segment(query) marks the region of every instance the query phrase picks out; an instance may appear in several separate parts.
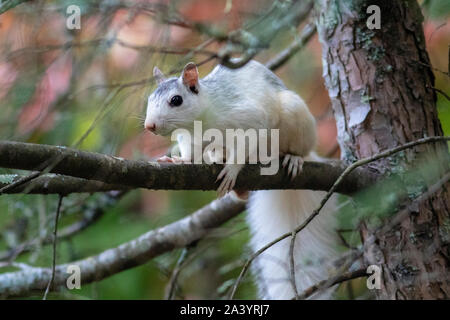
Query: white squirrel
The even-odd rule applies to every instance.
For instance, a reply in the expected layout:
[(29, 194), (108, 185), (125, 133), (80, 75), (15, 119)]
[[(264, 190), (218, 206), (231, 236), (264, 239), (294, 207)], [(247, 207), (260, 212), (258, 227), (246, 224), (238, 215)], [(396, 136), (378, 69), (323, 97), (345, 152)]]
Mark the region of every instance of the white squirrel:
[[(303, 100), (295, 93), (287, 89), (281, 80), (265, 66), (255, 61), (251, 61), (239, 69), (230, 69), (219, 65), (203, 79), (199, 79), (198, 71), (195, 63), (187, 63), (180, 77), (167, 79), (157, 67), (152, 71), (159, 85), (155, 91), (149, 96), (145, 124), (145, 128), (159, 135), (167, 135), (180, 128), (192, 130), (194, 120), (201, 120), (204, 128), (214, 128), (225, 132), (226, 129), (279, 129), (279, 154), (284, 157), (283, 166), (291, 177), (299, 175), (302, 169), (303, 159), (321, 161), (312, 151), (316, 144), (315, 120)], [(250, 192), (247, 220), (251, 231), (251, 247), (255, 251), (299, 225), (316, 209), (325, 193), (311, 190), (262, 190)], [(329, 277), (330, 264), (337, 256), (337, 245), (339, 241), (336, 233), (333, 213), (337, 210), (334, 195), (313, 221), (297, 235), (294, 254), (296, 285), (299, 292)], [(260, 297), (264, 299), (291, 299), (295, 296), (290, 276), (290, 259), (289, 255), (290, 239), (284, 239), (261, 254), (252, 264), (255, 275)], [(221, 195), (233, 189), (238, 175), (244, 165), (227, 163), (217, 178), (222, 180), (218, 190)], [(191, 162), (193, 146), (178, 139), (180, 157), (163, 157), (158, 161), (179, 162)], [(328, 298), (332, 292), (330, 290), (315, 298)]]

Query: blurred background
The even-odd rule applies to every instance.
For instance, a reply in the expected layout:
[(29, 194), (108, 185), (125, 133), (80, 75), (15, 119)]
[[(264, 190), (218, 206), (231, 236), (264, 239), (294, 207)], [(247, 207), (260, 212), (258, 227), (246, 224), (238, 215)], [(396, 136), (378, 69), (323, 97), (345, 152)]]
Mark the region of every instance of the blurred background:
[[(147, 97), (155, 87), (152, 77), (152, 68), (157, 65), (165, 74), (178, 74), (187, 61), (198, 63), (201, 76), (207, 75), (219, 61), (213, 56), (223, 48), (223, 42), (212, 39), (214, 35), (242, 28), (264, 29), (264, 23), (271, 23), (270, 12), (280, 2), (260, 0), (115, 1), (63, 1), (29, 1), (0, 15), (0, 139), (66, 146), (133, 159), (153, 159), (166, 153), (170, 145), (167, 139), (155, 136), (142, 130)], [(60, 228), (64, 228), (80, 221), (86, 222), (84, 227), (58, 243), (57, 263), (62, 263), (92, 255), (130, 240), (149, 230), (180, 219), (216, 198), (215, 192), (134, 190), (114, 199), (104, 194), (74, 194), (64, 198)], [(189, 259), (179, 275), (176, 298), (217, 299), (225, 296), (239, 273), (249, 252), (246, 244), (249, 237), (244, 215), (240, 215), (189, 250)], [(0, 261), (17, 260), (40, 266), (50, 266), (52, 261), (52, 247), (40, 241), (52, 233), (57, 195), (1, 195), (0, 200)], [(339, 157), (335, 123), (322, 77), (321, 48), (316, 34), (302, 50), (276, 71), (286, 85), (304, 98), (317, 120), (319, 137), (318, 151), (322, 156)], [(146, 264), (76, 290), (52, 293), (49, 298), (88, 299), (161, 299), (166, 297), (171, 276), (178, 260), (185, 252), (178, 250), (154, 259)], [(450, 89), (448, 78), (450, 31), (450, 2), (446, 0), (421, 1), (425, 18), (424, 27), (427, 46), (436, 77), (435, 87), (448, 94)], [(255, 58), (262, 63), (269, 61), (296, 39), (307, 22), (292, 25), (276, 35), (267, 49), (260, 52)], [(371, 297), (364, 290), (366, 280), (356, 280), (340, 286), (339, 298)], [(450, 101), (438, 93), (438, 109), (445, 135), (450, 135)], [(81, 29), (69, 30), (66, 25), (69, 15), (66, 10), (69, 5), (76, 5), (81, 11)], [(256, 299), (256, 292), (249, 275), (238, 290), (236, 299)], [(352, 229), (357, 222), (342, 213), (340, 221), (343, 230)], [(351, 245), (357, 243), (358, 236), (350, 232), (346, 236)], [(31, 241), (33, 245), (19, 252), (11, 250)], [(12, 170), (0, 169), (0, 174), (9, 174)]]

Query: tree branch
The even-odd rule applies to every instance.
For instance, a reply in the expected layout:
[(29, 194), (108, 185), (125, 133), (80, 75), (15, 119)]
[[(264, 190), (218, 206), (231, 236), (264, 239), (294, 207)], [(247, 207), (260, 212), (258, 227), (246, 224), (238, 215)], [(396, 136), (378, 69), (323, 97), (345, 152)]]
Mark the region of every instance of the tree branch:
[[(177, 248), (182, 248), (204, 237), (208, 232), (224, 223), (240, 213), (245, 209), (245, 202), (237, 200), (229, 195), (221, 199), (216, 200), (192, 214), (180, 220), (166, 226), (148, 232), (137, 238), (112, 249), (107, 250), (97, 255), (85, 259), (56, 266), (55, 276), (51, 290), (65, 285), (69, 275), (66, 271), (69, 265), (79, 265), (81, 272), (81, 283), (85, 284), (100, 280), (120, 272), (145, 263), (155, 257)], [(52, 272), (50, 268), (31, 267), (20, 271), (0, 274), (0, 297), (21, 296), (29, 295), (33, 290), (44, 290), (51, 278)]]
[(299, 37), (292, 42), (286, 49), (281, 52), (275, 57), (266, 63), (266, 67), (272, 70), (276, 70), (284, 64), (302, 49), (303, 49), (308, 42), (316, 32), (316, 28), (314, 23), (309, 23), (303, 28), (302, 32)]
[[(130, 188), (122, 185), (107, 184), (99, 181), (82, 179), (68, 176), (53, 174), (46, 174), (33, 179), (30, 183), (23, 184), (0, 193), (11, 194), (21, 193), (38, 194), (61, 194), (65, 195), (73, 193), (85, 193), (102, 192), (114, 190), (124, 190)], [(16, 174), (6, 174), (4, 175), (0, 175), (0, 190), (12, 184), (25, 178), (25, 176)]]
[[(218, 54), (221, 64), (231, 69), (235, 69), (240, 68), (250, 61), (251, 59), (263, 49), (269, 46), (273, 39), (279, 34), (280, 30), (293, 26), (297, 26), (309, 16), (313, 6), (313, 2), (308, 0), (302, 2), (294, 3), (290, 6), (281, 6), (272, 12), (271, 17), (274, 20), (262, 27), (256, 32), (252, 34), (245, 30), (238, 30), (227, 35), (223, 34), (223, 40), (228, 40), (227, 44), (222, 48)], [(237, 53), (241, 53), (241, 57), (232, 59), (232, 54)], [(210, 35), (219, 40), (219, 37), (212, 34)], [(210, 28), (202, 28), (206, 31), (211, 30)], [(275, 66), (270, 70), (274, 70), (279, 66)], [(284, 63), (285, 61), (281, 61), (280, 65)], [(286, 62), (289, 58), (291, 57), (287, 57)], [(300, 46), (297, 51), (301, 49)]]
[[(177, 190), (217, 190), (216, 177), (224, 166), (218, 165), (167, 164), (142, 161), (134, 161), (96, 153), (87, 152), (69, 148), (7, 141), (0, 141), (0, 167), (15, 169), (32, 170), (42, 170), (50, 160), (57, 157), (61, 159), (57, 165), (52, 168), (50, 172), (90, 180), (95, 180), (110, 184), (139, 188)], [(272, 176), (260, 176), (260, 165), (247, 165), (238, 176), (236, 189), (249, 190), (274, 189), (295, 189), (328, 190), (345, 169), (345, 164), (339, 161), (332, 161), (327, 163), (305, 162), (303, 169), (305, 173), (290, 181), (283, 170)], [(345, 194), (351, 194), (374, 183), (378, 176), (366, 170), (354, 170), (342, 182), (336, 191)], [(62, 181), (56, 180), (53, 185), (62, 185)], [(51, 179), (66, 179), (65, 177), (57, 176)], [(35, 185), (36, 190), (42, 189), (44, 186)], [(56, 187), (51, 190), (47, 188), (47, 192), (52, 191), (59, 191)], [(104, 185), (100, 185), (102, 191), (108, 188)], [(80, 183), (82, 181), (70, 180), (74, 182)], [(110, 187), (116, 189), (116, 185)]]
[(13, 8), (23, 3), (31, 1), (32, 0), (7, 0), (0, 3), (0, 15)]
[(366, 268), (361, 268), (354, 271), (350, 271), (322, 281), (316, 284), (311, 286), (302, 292), (300, 295), (296, 296), (296, 300), (301, 300), (306, 299), (312, 295), (317, 292), (331, 287), (337, 284), (354, 279), (367, 276)]
[(61, 207), (62, 201), (64, 197), (60, 195), (58, 200), (57, 209), (55, 217), (55, 222), (53, 236), (53, 242), (52, 263), (52, 272), (50, 280), (46, 288), (43, 298), (43, 300), (46, 300), (50, 289), (54, 281), (56, 269), (57, 244), (57, 234), (59, 218), (61, 211)]

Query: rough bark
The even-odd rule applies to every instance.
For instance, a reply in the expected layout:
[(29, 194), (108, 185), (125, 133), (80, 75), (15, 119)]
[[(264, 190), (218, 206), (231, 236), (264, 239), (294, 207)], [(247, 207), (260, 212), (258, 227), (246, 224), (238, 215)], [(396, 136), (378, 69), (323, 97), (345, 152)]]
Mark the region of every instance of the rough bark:
[[(322, 45), (324, 77), (332, 103), (338, 127), (338, 136), (344, 161), (351, 161), (373, 155), (381, 151), (422, 137), (443, 135), (437, 115), (433, 85), (434, 79), (425, 45), (422, 23), (422, 14), (416, 1), (319, 0), (316, 4), (317, 14), (317, 27)], [(363, 225), (361, 231), (365, 247), (365, 259), (367, 263), (383, 266), (382, 289), (375, 291), (379, 299), (435, 299), (450, 298), (450, 245), (449, 215), (450, 201), (449, 185), (447, 183), (440, 191), (410, 211), (409, 215), (393, 228), (383, 232), (377, 232)], [(397, 156), (372, 163), (369, 167), (379, 173), (388, 173), (399, 166), (412, 167), (419, 153), (425, 153), (429, 159), (446, 158), (434, 169), (442, 174), (448, 170), (447, 148), (445, 144), (434, 144), (417, 147)], [(368, 16), (366, 10), (369, 5), (378, 5), (381, 10), (381, 30), (369, 30), (366, 24)]]
[[(70, 148), (6, 141), (0, 141), (0, 167), (27, 170), (44, 170), (50, 166), (50, 172), (83, 179), (100, 181), (109, 185), (98, 184), (97, 187), (104, 191), (117, 185), (119, 190), (125, 186), (137, 188), (183, 190), (216, 190), (218, 186), (216, 179), (223, 165), (164, 164), (144, 161), (134, 161), (102, 154), (82, 151)], [(307, 189), (328, 191), (347, 166), (337, 160), (329, 163), (305, 162), (304, 169), (305, 174), (299, 176), (291, 181), (284, 170), (279, 170), (277, 174), (268, 176), (260, 176), (260, 165), (247, 165), (239, 175), (236, 184), (236, 188), (246, 190), (275, 189)], [(357, 169), (348, 176), (339, 187), (338, 192), (345, 194), (351, 194), (374, 183), (377, 178), (375, 174)], [(47, 189), (39, 183), (31, 187), (31, 191), (57, 192), (59, 186), (64, 183), (64, 177), (59, 176), (51, 178), (56, 180), (52, 185), (48, 184)], [(74, 179), (66, 179), (66, 183), (73, 183), (60, 188), (61, 193), (75, 189), (82, 181)], [(91, 192), (97, 186), (92, 182), (85, 186), (87, 191)], [(14, 188), (10, 192), (23, 191), (23, 188)]]

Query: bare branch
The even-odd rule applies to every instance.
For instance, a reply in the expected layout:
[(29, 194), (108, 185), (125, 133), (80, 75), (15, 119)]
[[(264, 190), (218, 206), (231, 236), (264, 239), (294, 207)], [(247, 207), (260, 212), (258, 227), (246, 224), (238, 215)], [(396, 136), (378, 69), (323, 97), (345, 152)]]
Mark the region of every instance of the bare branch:
[(450, 101), (450, 96), (443, 91), (443, 90), (433, 87), (432, 89), (435, 91), (439, 93), (449, 101)]
[(56, 213), (55, 218), (55, 222), (53, 236), (53, 249), (52, 268), (52, 272), (50, 280), (45, 290), (44, 297), (43, 295), (43, 300), (46, 300), (50, 289), (54, 281), (56, 269), (57, 241), (57, 236), (58, 224), (61, 210), (61, 206), (63, 198), (64, 197), (60, 195), (58, 201)]
[(13, 174), (7, 174), (3, 175), (0, 175), (0, 193), (11, 194), (21, 193), (40, 194), (61, 194), (65, 195), (73, 193), (86, 193), (101, 192), (115, 190), (119, 190), (130, 189), (127, 186), (107, 184), (99, 181), (90, 180), (55, 174), (48, 174), (37, 177), (28, 183), (17, 186), (19, 187), (9, 188), (5, 192), (1, 191), (4, 187), (8, 186), (18, 181), (23, 181), (24, 177), (23, 175)]
[[(312, 9), (313, 5), (312, 1), (296, 2), (291, 7), (281, 5), (270, 17), (274, 20), (270, 23), (266, 23), (262, 29), (255, 34), (240, 29), (232, 32), (223, 39), (228, 41), (226, 45), (221, 50), (218, 55), (221, 64), (229, 68), (234, 69), (240, 68), (250, 61), (251, 59), (263, 49), (268, 47), (271, 42), (279, 33), (284, 28), (298, 25), (308, 17)], [(242, 54), (239, 58), (232, 59), (232, 55), (236, 53)], [(275, 70), (278, 66), (274, 66), (271, 70)]]
[(337, 276), (322, 281), (304, 290), (301, 294), (296, 297), (296, 299), (301, 300), (306, 299), (312, 295), (317, 292), (331, 287), (337, 284), (354, 279), (363, 277), (367, 276), (366, 269), (362, 268), (357, 270), (353, 271), (346, 272)]
[[(68, 148), (45, 145), (6, 141), (0, 141), (0, 167), (15, 169), (32, 170), (38, 170), (46, 165), (49, 159), (57, 157), (61, 159), (57, 165), (52, 168), (51, 172), (85, 179), (101, 181), (109, 184), (126, 186), (137, 188), (183, 190), (217, 190), (216, 177), (224, 166), (218, 165), (166, 164), (143, 161), (133, 161), (111, 156)], [(285, 173), (281, 169), (277, 174), (270, 176), (260, 176), (260, 165), (247, 165), (242, 171), (237, 179), (236, 188), (244, 190), (279, 189), (295, 189), (328, 190), (345, 169), (345, 165), (337, 160), (328, 163), (304, 162), (304, 173), (292, 181), (287, 178)], [(350, 194), (372, 184), (378, 177), (374, 174), (360, 170), (356, 170), (345, 178), (336, 191), (345, 194)], [(64, 177), (55, 177), (55, 179), (64, 179)], [(103, 191), (106, 186), (102, 186)]]
[(175, 294), (175, 292), (178, 286), (177, 283), (178, 277), (181, 271), (182, 267), (185, 262), (191, 248), (184, 248), (181, 253), (176, 265), (172, 272), (169, 282), (166, 296), (166, 300), (172, 300)]
[(290, 263), (289, 269), (290, 267), (290, 279), (295, 297), (299, 296), (296, 282), (295, 271), (295, 258), (294, 253), (296, 236), (297, 234), (293, 230), (291, 237), (290, 245), (289, 249)]
[(299, 37), (292, 42), (289, 46), (275, 57), (266, 63), (266, 67), (272, 70), (276, 70), (284, 64), (289, 60), (297, 53), (302, 49), (303, 49), (308, 42), (316, 32), (316, 28), (314, 23), (309, 23), (303, 28), (302, 32)]
[(5, 0), (7, 1), (2, 1), (0, 4), (0, 15), (9, 10), (23, 3), (31, 1), (32, 0)]
[[(95, 256), (61, 265), (56, 266), (55, 277), (52, 290), (65, 285), (68, 276), (66, 272), (68, 265), (79, 265), (81, 272), (81, 283), (85, 284), (100, 280), (123, 271), (145, 263), (157, 256), (177, 248), (182, 248), (202, 238), (211, 231), (237, 215), (245, 209), (245, 202), (236, 199), (229, 195), (221, 199), (216, 200), (192, 214), (180, 220), (166, 226), (148, 232), (133, 240), (112, 249), (107, 250)], [(51, 277), (51, 269), (34, 267), (29, 269), (0, 274), (0, 296), (4, 297), (15, 296), (25, 296), (36, 290), (44, 290)]]
[(397, 213), (393, 219), (376, 231), (380, 233), (384, 233), (388, 231), (393, 229), (396, 225), (403, 221), (405, 217), (409, 215), (412, 207), (417, 207), (421, 203), (427, 200), (437, 192), (450, 181), (450, 172), (447, 172), (440, 180), (429, 188), (426, 192), (422, 194), (411, 203), (404, 209)]
[(100, 39), (95, 39), (83, 41), (68, 41), (62, 44), (20, 48), (7, 54), (3, 61), (7, 61), (25, 54), (40, 54), (55, 50), (67, 50), (77, 48), (100, 46), (105, 46), (109, 47), (114, 44), (137, 51), (142, 51), (146, 53), (154, 53), (167, 54), (180, 55), (195, 54), (211, 56), (216, 56), (216, 52), (204, 49), (181, 48), (173, 47), (163, 47), (151, 45), (138, 45), (116, 38), (98, 38)]

